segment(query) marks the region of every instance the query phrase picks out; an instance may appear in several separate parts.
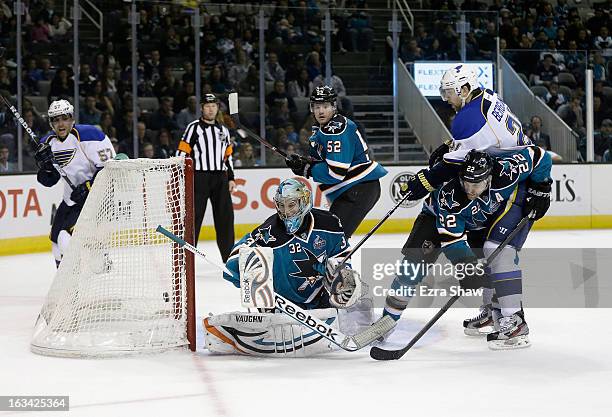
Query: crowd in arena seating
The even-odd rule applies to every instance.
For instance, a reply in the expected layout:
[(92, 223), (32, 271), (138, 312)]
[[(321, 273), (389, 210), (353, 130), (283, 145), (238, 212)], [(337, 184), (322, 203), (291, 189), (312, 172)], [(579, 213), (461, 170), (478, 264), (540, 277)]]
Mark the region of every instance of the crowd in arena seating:
[[(137, 87), (139, 156), (163, 157), (171, 154), (186, 125), (196, 118), (198, 104), (195, 98), (193, 11), (190, 2), (175, 3), (139, 2)], [(314, 87), (323, 84), (325, 78), (324, 37), (321, 27), (320, 2), (311, 0), (278, 0), (271, 13), (266, 34), (266, 51), (264, 68), (266, 117), (265, 124), (266, 137), (282, 149), (293, 145), (305, 153), (312, 120), (304, 104)], [(111, 11), (105, 19), (105, 38), (103, 44), (81, 46), (79, 77), (80, 111), (78, 117), (80, 123), (96, 124), (111, 138), (117, 149), (133, 157), (131, 62), (130, 28), (128, 17), (130, 5), (118, 0), (108, 0), (100, 3)], [(231, 91), (238, 91), (241, 97), (259, 97), (259, 57), (256, 22), (258, 7), (250, 2), (200, 6), (203, 21), (201, 29), (202, 94), (211, 92), (223, 96)], [(71, 22), (61, 15), (61, 5), (51, 0), (27, 0), (22, 32), (26, 54), (24, 61), (22, 94), (25, 116), (31, 111), (32, 127), (39, 137), (50, 131), (44, 120), (44, 105), (34, 106), (28, 97), (46, 97), (46, 104), (57, 98), (75, 99), (72, 60), (61, 59), (57, 43), (68, 45), (71, 40)], [(333, 41), (337, 51), (368, 50), (372, 47), (373, 35), (367, 12), (345, 8), (366, 7), (364, 0), (342, 0), (333, 16), (337, 29)], [(6, 0), (0, 0), (0, 42), (14, 49), (16, 20)], [(16, 92), (16, 67), (5, 60), (0, 65), (0, 90), (14, 96)], [(0, 128), (11, 152), (11, 160), (16, 159), (15, 135), (8, 140), (14, 126), (9, 117), (0, 119)], [(259, 152), (248, 146), (243, 153), (238, 139), (239, 166), (257, 165)], [(342, 80), (333, 73), (332, 82), (345, 106), (350, 106)], [(258, 108), (245, 113), (245, 121), (253, 128), (259, 129)], [(24, 169), (32, 169), (31, 150), (24, 146)], [(266, 164), (279, 163), (271, 155)], [(298, 108), (296, 100), (303, 104)]]
[[(436, 11), (415, 12), (414, 33), (403, 32), (399, 56), (406, 60), (459, 60), (459, 38), (455, 24), (457, 10), (477, 10), (466, 15), (470, 25), (466, 48), (467, 60), (494, 59), (498, 32), (502, 52), (538, 95), (584, 138), (584, 70), (589, 64), (594, 70), (596, 154), (601, 159), (612, 144), (607, 126), (610, 122), (612, 49), (609, 3), (597, 5), (586, 14), (566, 0), (528, 2), (524, 0), (466, 0), (459, 6), (452, 0), (429, 0), (423, 6)], [(79, 76), (79, 122), (98, 125), (112, 140), (118, 150), (132, 156), (165, 157), (172, 154), (185, 125), (196, 118), (198, 105), (195, 95), (193, 9), (195, 2), (139, 2), (137, 88), (139, 155), (133, 155), (131, 36), (128, 20), (130, 5), (119, 0), (106, 0), (99, 3), (107, 9), (104, 42), (81, 42)], [(313, 88), (323, 83), (325, 78), (324, 34), (321, 27), (323, 1), (314, 0), (277, 0), (268, 12), (264, 74), (266, 116), (264, 129), (266, 138), (281, 148), (306, 152), (312, 120), (305, 104)], [(201, 4), (203, 23), (201, 30), (202, 94), (212, 92), (222, 96), (231, 91), (238, 91), (241, 97), (253, 100), (244, 112), (243, 121), (255, 130), (259, 130), (259, 55), (256, 2), (235, 2), (216, 5)], [(71, 22), (59, 2), (51, 0), (26, 0), (22, 31), (24, 46), (22, 95), (23, 117), (38, 136), (49, 131), (43, 107), (55, 98), (74, 99)], [(334, 0), (332, 44), (334, 53), (372, 50), (374, 38), (371, 18), (365, 0)], [(0, 0), (0, 43), (13, 51), (0, 59), (0, 91), (8, 96), (16, 94), (16, 21), (11, 1)], [(11, 163), (16, 160), (15, 123), (5, 107), (0, 104), (0, 143), (7, 146)], [(259, 166), (259, 144), (236, 137), (235, 163), (240, 166)], [(341, 109), (349, 114), (352, 109), (343, 80), (332, 71), (331, 82), (341, 98)], [(31, 151), (24, 141), (24, 169), (34, 169)], [(273, 155), (268, 155), (266, 164), (281, 164)], [(532, 121), (524, 121), (529, 131), (533, 130)]]
[[(487, 3), (477, 0), (465, 0), (459, 7), (454, 0), (431, 0), (430, 19), (420, 19), (417, 11), (414, 35), (403, 37), (400, 56), (406, 62), (421, 60), (459, 60), (459, 36), (451, 16), (458, 21), (459, 11), (479, 11), (466, 13), (466, 19), (470, 24), (470, 29), (466, 36), (466, 56), (468, 60), (484, 60), (494, 58), (496, 37), (499, 32), (501, 52), (537, 95), (543, 99), (580, 137), (579, 150), (585, 159), (585, 70), (590, 66), (594, 73), (594, 98), (596, 141), (596, 158), (601, 159), (612, 144), (606, 136), (604, 122), (612, 120), (612, 85), (610, 79), (612, 68), (612, 48), (610, 2), (595, 3), (592, 9), (585, 6), (578, 7), (577, 2), (570, 6), (567, 0), (529, 2), (525, 0), (495, 0)], [(529, 121), (523, 121), (528, 131), (532, 129)]]

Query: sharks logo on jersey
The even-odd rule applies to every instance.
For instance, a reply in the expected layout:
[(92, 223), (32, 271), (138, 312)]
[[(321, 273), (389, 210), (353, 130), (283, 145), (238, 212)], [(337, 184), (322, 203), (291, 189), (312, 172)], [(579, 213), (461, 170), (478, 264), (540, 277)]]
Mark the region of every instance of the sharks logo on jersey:
[(346, 123), (341, 121), (342, 120), (335, 119), (330, 121), (321, 129), (323, 133), (328, 134), (332, 134), (332, 135), (341, 133), (345, 130), (346, 126)]
[(518, 170), (517, 165), (514, 161), (506, 160), (500, 160), (499, 163), (501, 165), (500, 176), (507, 176), (511, 182), (512, 180), (513, 182), (515, 174), (518, 174)]
[(255, 240), (260, 240), (266, 244), (270, 242), (275, 242), (276, 238), (272, 235), (271, 230), (271, 225), (267, 226), (269, 227), (257, 229), (258, 230), (255, 236)]
[(441, 190), (440, 195), (440, 199), (439, 199), (441, 208), (442, 207), (446, 207), (450, 210), (451, 210), (456, 207), (460, 207), (460, 204), (454, 200), (454, 195), (455, 189), (451, 189), (451, 190), (447, 192), (443, 190)]
[(309, 284), (312, 287), (316, 285), (317, 281), (321, 280), (323, 277), (319, 271), (313, 267), (324, 262), (326, 257), (325, 252), (324, 252), (318, 256), (306, 248), (302, 248), (303, 252), (307, 255), (307, 259), (297, 260), (293, 260), (294, 263), (299, 270), (289, 275), (294, 277), (306, 279), (297, 290), (302, 291), (306, 289)]

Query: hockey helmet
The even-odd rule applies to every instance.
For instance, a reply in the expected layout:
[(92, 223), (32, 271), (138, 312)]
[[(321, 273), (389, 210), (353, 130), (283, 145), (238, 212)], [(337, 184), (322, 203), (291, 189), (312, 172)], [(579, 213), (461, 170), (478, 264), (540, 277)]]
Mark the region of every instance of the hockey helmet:
[(491, 181), (491, 174), (493, 166), (493, 160), (491, 156), (484, 152), (473, 149), (468, 152), (465, 158), (462, 166), (459, 175), (463, 188), (470, 199), (478, 198), (489, 186)]
[(63, 115), (70, 115), (72, 118), (74, 115), (74, 108), (72, 104), (68, 101), (63, 99), (53, 101), (49, 107), (48, 112), (48, 117), (50, 121), (55, 117)]
[(445, 101), (448, 101), (448, 96), (449, 92), (454, 90), (457, 95), (460, 96), (461, 90), (464, 85), (467, 85), (470, 93), (480, 87), (476, 73), (463, 64), (459, 65), (447, 70), (443, 75), (440, 82), (440, 86), (439, 90), (441, 98)]
[(301, 226), (305, 217), (311, 210), (313, 205), (311, 192), (306, 185), (294, 178), (285, 180), (279, 184), (274, 199), (277, 212), (281, 220), (284, 222), (287, 232), (292, 234), (297, 232)]
[(335, 108), (337, 99), (337, 94), (333, 87), (325, 85), (317, 87), (313, 90), (310, 96), (310, 111), (313, 112), (313, 105), (316, 103), (321, 103), (330, 102)]
[(219, 103), (219, 99), (218, 98), (215, 94), (210, 93), (206, 93), (202, 99), (202, 104), (213, 103)]

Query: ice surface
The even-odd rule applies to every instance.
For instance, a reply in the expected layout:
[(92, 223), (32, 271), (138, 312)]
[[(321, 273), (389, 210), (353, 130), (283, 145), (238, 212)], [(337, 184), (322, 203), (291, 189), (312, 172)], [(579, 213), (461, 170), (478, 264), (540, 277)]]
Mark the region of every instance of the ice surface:
[[(231, 356), (215, 357), (202, 350), (193, 355), (186, 350), (118, 359), (92, 360), (50, 358), (32, 354), (29, 349), (32, 328), (56, 269), (51, 253), (0, 257), (0, 395), (70, 395), (71, 416), (272, 416), (382, 416), (400, 413), (407, 416), (610, 416), (612, 411), (609, 395), (612, 378), (612, 309), (526, 309), (533, 346), (525, 350), (496, 352), (489, 350), (483, 340), (464, 337), (460, 322), (474, 311), (454, 308), (400, 361), (383, 363), (370, 360), (367, 349), (356, 353), (338, 352), (309, 359), (266, 359)], [(239, 308), (237, 290), (223, 280), (213, 267), (198, 259), (196, 263), (197, 279), (198, 320), (209, 312), (231, 311)], [(612, 247), (612, 232), (603, 230), (583, 231), (533, 232), (527, 242), (527, 247)], [(403, 345), (436, 311), (429, 309), (413, 309), (406, 312), (390, 342)], [(365, 247), (399, 247), (406, 238), (399, 235), (375, 235)], [(213, 242), (203, 242), (199, 247), (215, 259), (220, 260)], [(23, 415), (18, 412), (0, 415)]]

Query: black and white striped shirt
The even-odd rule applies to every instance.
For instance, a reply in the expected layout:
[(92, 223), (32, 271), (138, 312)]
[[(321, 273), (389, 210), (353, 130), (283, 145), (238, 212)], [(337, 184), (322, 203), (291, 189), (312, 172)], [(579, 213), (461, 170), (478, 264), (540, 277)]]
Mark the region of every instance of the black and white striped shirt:
[(197, 171), (228, 171), (228, 176), (231, 181), (233, 178), (233, 166), (232, 155), (233, 151), (230, 139), (229, 129), (217, 122), (210, 124), (199, 119), (189, 123), (179, 143), (177, 151), (177, 156), (183, 155), (192, 157), (194, 161), (194, 169)]

